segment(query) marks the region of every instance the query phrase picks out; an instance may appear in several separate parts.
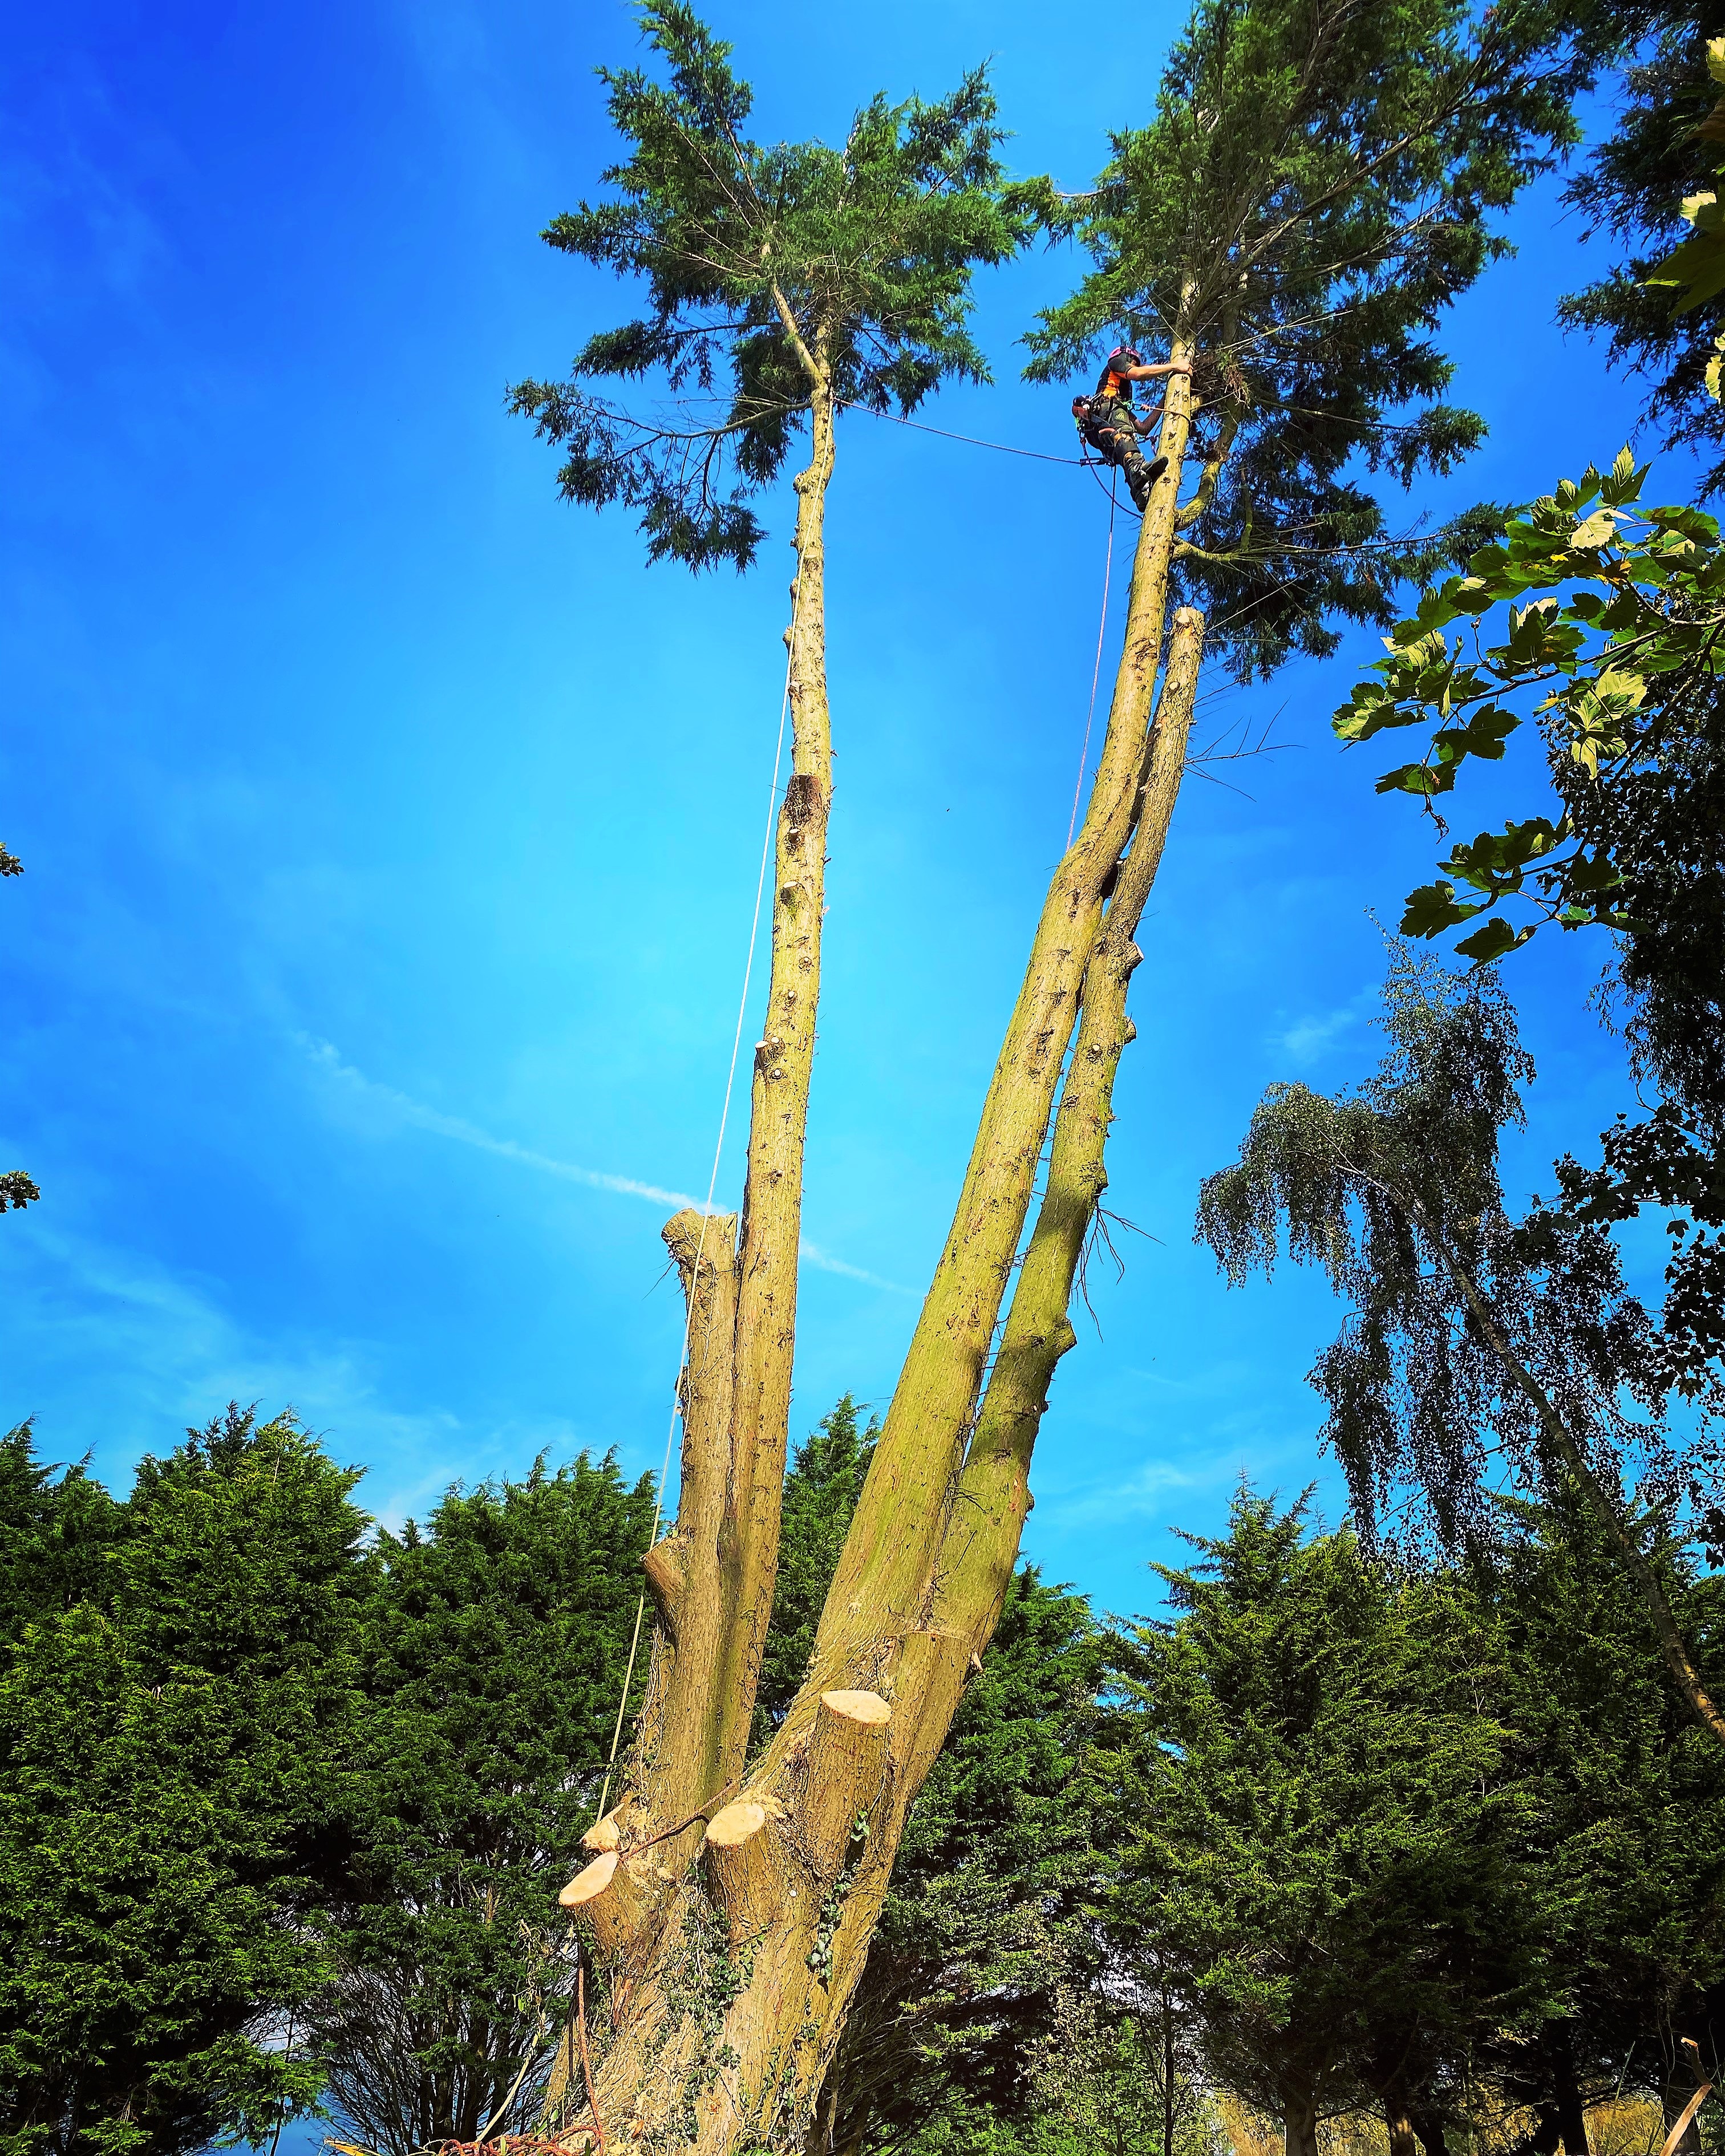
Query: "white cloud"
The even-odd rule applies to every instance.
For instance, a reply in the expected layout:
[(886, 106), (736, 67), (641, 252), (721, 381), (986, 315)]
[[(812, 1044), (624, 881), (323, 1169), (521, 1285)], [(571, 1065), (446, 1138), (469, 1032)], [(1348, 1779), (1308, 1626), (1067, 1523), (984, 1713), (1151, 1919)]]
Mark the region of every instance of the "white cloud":
[(1376, 1003), (1376, 990), (1366, 990), (1330, 1012), (1304, 1016), (1284, 1030), (1271, 1036), (1271, 1045), (1281, 1049), (1299, 1065), (1308, 1066), (1320, 1060), (1360, 1023), (1368, 1008)]

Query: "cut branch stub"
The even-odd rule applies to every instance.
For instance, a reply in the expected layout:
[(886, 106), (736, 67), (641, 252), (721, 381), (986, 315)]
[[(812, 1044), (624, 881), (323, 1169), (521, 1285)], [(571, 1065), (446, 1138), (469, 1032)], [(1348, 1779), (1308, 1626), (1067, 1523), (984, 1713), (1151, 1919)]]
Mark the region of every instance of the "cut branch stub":
[(586, 1831), (581, 1838), (581, 1846), (596, 1853), (615, 1851), (619, 1848), (621, 1837), (615, 1811), (607, 1814)]
[(741, 1798), (721, 1809), (707, 1825), (706, 1836), (707, 1860), (716, 1895), (726, 1915), (732, 1946), (764, 1933), (781, 1914), (785, 1890), (779, 1856), (768, 1828), (768, 1814), (762, 1804)]
[(823, 1692), (809, 1750), (802, 1825), (804, 1840), (816, 1869), (824, 1877), (835, 1875), (842, 1866), (857, 1817), (872, 1809), (886, 1771), (891, 1708), (878, 1694), (865, 1691), (840, 1690)]
[(558, 1897), (560, 1904), (590, 1926), (596, 1945), (606, 1958), (619, 1958), (649, 1925), (659, 1896), (657, 1875), (650, 1871), (645, 1880), (614, 1849), (599, 1854), (562, 1889)]

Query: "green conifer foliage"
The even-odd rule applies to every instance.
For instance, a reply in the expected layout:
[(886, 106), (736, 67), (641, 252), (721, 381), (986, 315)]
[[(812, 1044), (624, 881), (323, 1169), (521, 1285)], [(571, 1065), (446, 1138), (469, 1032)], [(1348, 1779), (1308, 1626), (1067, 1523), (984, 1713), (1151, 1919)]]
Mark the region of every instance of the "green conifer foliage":
[(787, 1711), (803, 1679), (823, 1605), (872, 1455), (879, 1424), (871, 1417), (865, 1427), (861, 1423), (862, 1409), (847, 1392), (797, 1449), (784, 1481), (782, 1535), (772, 1618), (762, 1659), (757, 1702), (754, 1748), (758, 1749)]
[(516, 2127), (531, 2112), (574, 1996), (573, 1942), (547, 1903), (547, 1878), (576, 1862), (605, 1766), (655, 1504), (650, 1476), (627, 1485), (610, 1456), (596, 1463), (584, 1455), (553, 1473), (541, 1459), (525, 1479), (450, 1490), (424, 1523), (377, 1535), (373, 1590), (364, 1609), (358, 1676), (365, 1702), (352, 1786), (351, 1876), (333, 1983), (316, 2004), (307, 2043), (328, 2073), (330, 2094), (366, 2146), (397, 2156), (445, 2138), (472, 2140), (483, 2126)]
[(1725, 413), (1708, 380), (1708, 366), (1717, 366), (1717, 335), (1725, 326), (1725, 295), (1714, 292), (1692, 311), (1674, 316), (1672, 292), (1647, 281), (1687, 228), (1681, 211), (1684, 200), (1714, 186), (1720, 145), (1705, 132), (1719, 92), (1707, 65), (1708, 42), (1725, 33), (1725, 8), (1717, 0), (1616, 0), (1599, 10), (1601, 30), (1629, 54), (1613, 128), (1565, 191), (1593, 231), (1607, 233), (1626, 253), (1607, 275), (1563, 301), (1558, 317), (1565, 325), (1605, 333), (1611, 361), (1646, 383), (1645, 417), (1663, 429), (1668, 443), (1686, 444), (1712, 461), (1704, 482), (1711, 493), (1725, 483)]
[(316, 2097), (320, 2076), (305, 2058), (265, 2041), (304, 2007), (326, 1970), (318, 1932), (339, 1875), (346, 1775), (357, 1725), (357, 1630), (365, 1573), (354, 1484), (288, 1416), (264, 1424), (234, 1409), (163, 1459), (146, 1458), (126, 1504), (116, 1507), (77, 1475), (46, 1483), (16, 1435), (3, 1461), (12, 1641), (0, 1676), (0, 2148), (11, 2156), (187, 2156), (218, 2132), (259, 2139)]
[[(1002, 206), (994, 100), (980, 69), (936, 104), (875, 97), (856, 114), (841, 148), (815, 141), (760, 144), (745, 136), (753, 93), (730, 69), (729, 50), (680, 0), (650, 0), (639, 11), (644, 36), (668, 64), (665, 83), (638, 70), (603, 71), (613, 121), (630, 153), (603, 175), (616, 198), (557, 217), (542, 235), (553, 247), (645, 282), (648, 313), (587, 341), (565, 385), (524, 381), (511, 391), (511, 407), (568, 454), (558, 479), (565, 498), (596, 507), (619, 501), (639, 510), (649, 558), (747, 567), (763, 534), (750, 501), (776, 478), (817, 394), (881, 412), (910, 413), (946, 377), (987, 380), (987, 366), (967, 326), (973, 268), (1004, 260), (1024, 242), (1027, 221)], [(636, 387), (639, 402), (627, 408), (585, 386), (609, 377)]]
[(1373, 480), (1450, 471), (1484, 434), (1480, 418), (1443, 401), (1454, 368), (1431, 336), (1444, 311), (1509, 244), (1491, 220), (1578, 135), (1569, 104), (1589, 66), (1563, 32), (1561, 12), (1515, 0), (1481, 14), (1461, 0), (1199, 0), (1168, 64), (1148, 123), (1121, 129), (1092, 189), (1067, 196), (1040, 182), (1023, 192), (1051, 233), (1076, 239), (1095, 264), (1068, 300), (1045, 312), (1031, 337), (1033, 378), (1065, 378), (1086, 367), (1106, 341), (1122, 337), (1154, 355), (1173, 338), (1197, 347), (1207, 423), (1204, 478), (1181, 514), (1175, 578), (1240, 674), (1267, 673), (1292, 652), (1322, 655), (1337, 647), (1327, 616), (1389, 625), (1397, 583), (1466, 552), (1476, 519), (1419, 544), (1394, 533)]
[(1197, 1559), (1183, 1569), (1158, 1566), (1174, 1617), (1134, 1627), (1122, 1705), (1094, 1750), (1086, 1784), (1122, 1865), (1106, 1920), (1126, 1966), (1176, 1990), (1198, 2026), (1207, 2067), (1221, 2086), (1284, 2123), (1290, 2156), (1311, 2156), (1322, 2118), (1431, 2097), (1441, 2067), (1537, 1998), (1543, 1969), (1514, 1864), (1532, 1813), (1509, 1767), (1513, 1734), (1501, 1717), (1501, 1645), (1455, 1576), (1404, 1577), (1370, 1561), (1352, 1533), (1310, 1533), (1305, 1499), (1286, 1509), (1241, 1488), (1224, 1537), (1191, 1537)]

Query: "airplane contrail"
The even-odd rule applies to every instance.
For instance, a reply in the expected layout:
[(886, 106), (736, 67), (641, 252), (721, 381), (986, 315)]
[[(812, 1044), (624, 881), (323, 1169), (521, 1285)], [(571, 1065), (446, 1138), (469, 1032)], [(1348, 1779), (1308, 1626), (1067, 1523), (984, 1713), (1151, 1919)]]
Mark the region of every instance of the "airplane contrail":
[[(332, 1044), (306, 1034), (295, 1036), (311, 1060), (326, 1075), (388, 1107), (402, 1122), (550, 1176), (673, 1209), (709, 1209), (704, 1202), (688, 1194), (630, 1178), (572, 1163), (497, 1137), (464, 1118), (438, 1111), (395, 1088), (371, 1079), (344, 1060)], [(799, 1242), (799, 1257), (815, 1268), (899, 1295), (912, 1291), (836, 1257), (805, 1239)]]

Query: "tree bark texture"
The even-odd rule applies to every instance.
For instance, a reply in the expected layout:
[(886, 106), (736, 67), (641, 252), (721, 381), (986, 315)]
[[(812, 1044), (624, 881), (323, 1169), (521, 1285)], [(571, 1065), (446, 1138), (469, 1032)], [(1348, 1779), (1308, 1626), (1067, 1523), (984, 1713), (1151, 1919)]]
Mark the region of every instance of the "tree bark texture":
[[(593, 2017), (598, 2112), (613, 2147), (728, 2152), (805, 2143), (880, 1907), (906, 1818), (999, 1615), (1029, 1504), (1028, 1463), (1055, 1366), (1074, 1337), (1066, 1307), (1100, 1196), (1115, 1070), (1132, 1029), (1124, 1009), (1137, 921), (1158, 867), (1183, 769), (1204, 624), (1194, 612), (1177, 616), (1153, 727), (1179, 470), (1190, 419), (1189, 382), (1172, 377), (1162, 444), (1172, 461), (1142, 523), (1118, 678), (1086, 822), (1054, 878), (983, 1112), (960, 1201), (826, 1604), (808, 1679), (782, 1727), (745, 1778), (743, 1756), (773, 1589), (785, 1449), (803, 1123), (819, 971), (821, 855), (830, 788), (822, 677), (819, 501), (831, 465), (830, 406), (816, 411), (815, 460), (799, 481), (799, 587), (792, 673), (798, 733), (796, 768), (780, 819), (770, 1017), (755, 1072), (747, 1191), (740, 1229), (684, 1213), (665, 1229), (689, 1301), (684, 1471), (677, 1524), (647, 1560), (659, 1620), (645, 1705), (621, 1801), (588, 1835), (593, 1861), (565, 1889), (604, 1974), (606, 2007)], [(1076, 1020), (1077, 1026), (1040, 1209), (986, 1391), (983, 1381)], [(547, 2126), (570, 2144), (593, 2133), (567, 2044), (548, 2092)]]
[[(1037, 925), (1026, 973), (987, 1095), (951, 1231), (922, 1307), (818, 1630), (809, 1685), (789, 1718), (794, 1738), (822, 1688), (874, 1682), (920, 1612), (947, 1515), (960, 1447), (971, 1424), (1013, 1260), (1020, 1239), (1089, 957), (1138, 805), (1151, 701), (1162, 651), (1180, 475), (1192, 418), (1189, 377), (1170, 376), (1159, 452), (1170, 459), (1142, 520), (1123, 644), (1103, 745), (1083, 824), (1054, 878)], [(1171, 357), (1190, 362), (1191, 347), (1177, 338)]]

